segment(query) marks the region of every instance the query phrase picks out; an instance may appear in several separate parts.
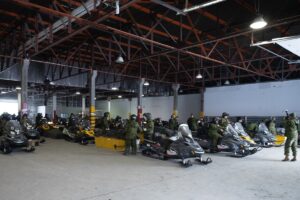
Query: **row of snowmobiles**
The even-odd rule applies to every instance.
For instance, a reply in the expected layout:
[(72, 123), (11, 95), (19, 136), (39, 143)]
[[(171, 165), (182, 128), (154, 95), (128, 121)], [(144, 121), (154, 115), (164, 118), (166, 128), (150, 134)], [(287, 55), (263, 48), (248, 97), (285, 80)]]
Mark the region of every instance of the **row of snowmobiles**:
[[(192, 132), (186, 124), (181, 124), (176, 131), (169, 129), (160, 120), (156, 119), (155, 122), (154, 134), (152, 139), (145, 139), (141, 146), (141, 153), (146, 156), (164, 160), (167, 159), (178, 159), (183, 166), (187, 167), (192, 165), (192, 160), (195, 160), (203, 164), (207, 164), (213, 161), (209, 158), (203, 160), (203, 154), (206, 152), (210, 152), (212, 145), (212, 141), (209, 137), (207, 131), (209, 124), (207, 124), (197, 131)], [(280, 146), (284, 145), (286, 138), (282, 133), (275, 136), (269, 131), (265, 123), (260, 123), (258, 127), (258, 132), (252, 133), (253, 137), (251, 137), (244, 129), (240, 122), (236, 122), (236, 123), (228, 125), (224, 131), (222, 139), (218, 143), (218, 151), (232, 157), (243, 157), (251, 155), (265, 148), (275, 146)]]

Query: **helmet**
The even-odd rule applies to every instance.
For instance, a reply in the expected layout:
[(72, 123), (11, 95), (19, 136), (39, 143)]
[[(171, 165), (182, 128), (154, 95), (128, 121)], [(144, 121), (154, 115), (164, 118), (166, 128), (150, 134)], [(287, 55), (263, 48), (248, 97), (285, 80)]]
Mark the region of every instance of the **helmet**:
[(296, 114), (295, 113), (291, 113), (290, 116), (290, 117), (295, 118), (296, 116)]
[(122, 118), (120, 116), (116, 116), (115, 120), (118, 121), (120, 121)]
[(152, 117), (151, 113), (144, 113), (143, 115), (147, 120), (151, 120), (152, 118)]
[(228, 116), (230, 115), (226, 112), (223, 112), (222, 115), (222, 117)]
[(138, 117), (134, 114), (133, 113), (130, 117), (131, 120), (136, 120), (137, 118)]
[(110, 113), (109, 112), (105, 112), (104, 115), (104, 117), (109, 117)]
[(2, 115), (2, 119), (6, 121), (10, 121), (11, 119), (11, 115), (8, 113), (3, 113)]

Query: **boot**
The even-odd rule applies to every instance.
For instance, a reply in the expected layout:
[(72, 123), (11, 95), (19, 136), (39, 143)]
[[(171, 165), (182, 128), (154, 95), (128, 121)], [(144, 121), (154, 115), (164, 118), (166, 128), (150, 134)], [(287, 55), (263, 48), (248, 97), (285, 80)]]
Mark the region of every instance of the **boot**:
[(285, 156), (285, 158), (281, 161), (289, 161), (289, 156)]
[(297, 161), (296, 157), (294, 156), (292, 160), (290, 161)]

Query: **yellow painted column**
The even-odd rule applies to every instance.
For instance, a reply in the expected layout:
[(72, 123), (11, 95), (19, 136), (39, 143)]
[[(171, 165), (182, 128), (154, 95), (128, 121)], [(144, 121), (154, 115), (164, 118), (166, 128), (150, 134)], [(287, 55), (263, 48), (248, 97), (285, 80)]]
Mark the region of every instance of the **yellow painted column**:
[(97, 71), (96, 70), (92, 70), (91, 72), (90, 81), (90, 129), (93, 131), (95, 129), (96, 117), (95, 100), (96, 89), (95, 84), (97, 75)]

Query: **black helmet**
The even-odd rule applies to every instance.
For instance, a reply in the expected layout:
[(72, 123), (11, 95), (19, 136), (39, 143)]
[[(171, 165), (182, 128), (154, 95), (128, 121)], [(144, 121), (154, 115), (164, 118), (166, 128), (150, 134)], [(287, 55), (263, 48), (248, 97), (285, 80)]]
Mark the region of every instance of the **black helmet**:
[(2, 119), (6, 121), (10, 121), (11, 119), (11, 115), (8, 113), (3, 113), (2, 115)]
[(116, 116), (115, 120), (118, 121), (120, 121), (122, 118), (120, 116)]
[(133, 113), (130, 117), (131, 120), (136, 120), (137, 118), (138, 117), (134, 114)]
[(226, 112), (223, 112), (222, 115), (222, 117), (228, 116), (227, 117), (230, 115)]
[(296, 114), (295, 113), (291, 113), (290, 116), (290, 117), (295, 118), (296, 116)]
[(105, 112), (104, 115), (104, 117), (109, 117), (110, 113), (109, 112)]
[(152, 118), (152, 117), (151, 113), (144, 113), (143, 115), (147, 120), (151, 120)]

